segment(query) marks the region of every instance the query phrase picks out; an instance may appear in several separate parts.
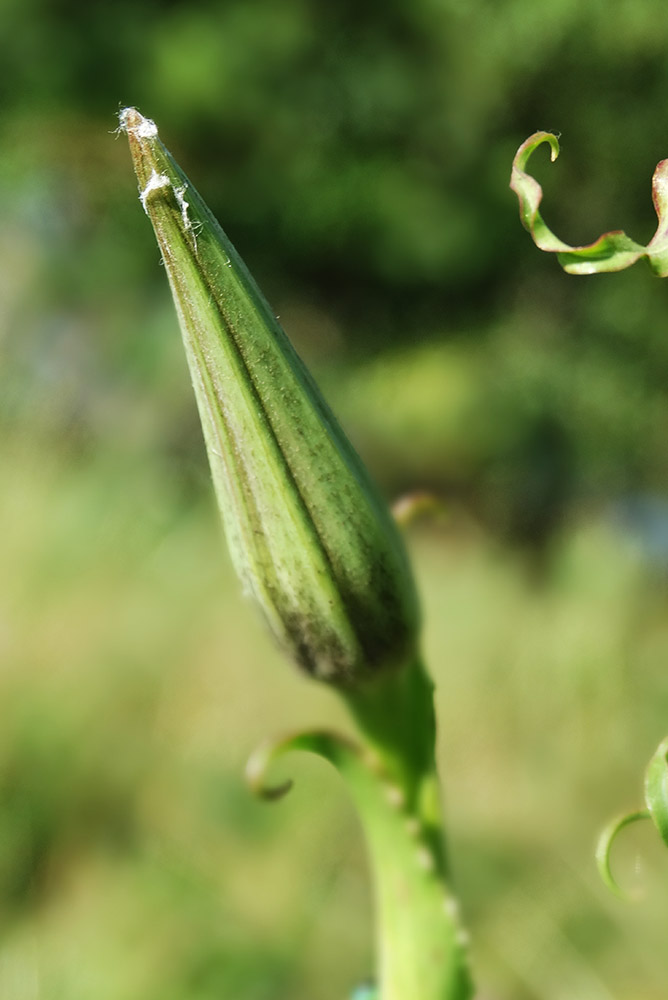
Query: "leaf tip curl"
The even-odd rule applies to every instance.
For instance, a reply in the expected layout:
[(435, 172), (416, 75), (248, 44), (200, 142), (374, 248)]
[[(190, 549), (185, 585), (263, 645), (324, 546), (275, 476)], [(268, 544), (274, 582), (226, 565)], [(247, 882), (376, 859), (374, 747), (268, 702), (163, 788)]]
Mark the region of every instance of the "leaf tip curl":
[(603, 830), (598, 840), (595, 853), (596, 864), (601, 878), (605, 885), (617, 896), (626, 901), (635, 901), (638, 897), (638, 893), (630, 893), (622, 888), (613, 874), (611, 863), (611, 853), (613, 844), (622, 830), (626, 827), (638, 821), (650, 818), (649, 810), (639, 810), (615, 819)]
[(636, 243), (620, 230), (605, 233), (592, 243), (582, 246), (570, 246), (559, 239), (544, 222), (539, 210), (543, 195), (542, 186), (526, 170), (529, 158), (542, 143), (549, 142), (552, 163), (559, 155), (559, 140), (553, 133), (537, 132), (526, 140), (519, 148), (514, 158), (510, 186), (518, 198), (522, 224), (530, 232), (535, 243), (540, 249), (557, 254), (559, 262), (565, 271), (572, 274), (588, 275), (618, 271), (629, 267), (641, 258), (646, 258), (654, 275), (668, 277), (668, 160), (662, 160), (656, 168), (652, 183), (652, 197), (658, 220), (657, 229), (651, 241), (646, 246)]
[(268, 771), (275, 757), (280, 754), (281, 749), (275, 741), (267, 740), (258, 746), (248, 759), (245, 770), (246, 783), (255, 796), (270, 801), (276, 801), (284, 797), (291, 789), (294, 783), (291, 778), (276, 784), (268, 784), (267, 777)]

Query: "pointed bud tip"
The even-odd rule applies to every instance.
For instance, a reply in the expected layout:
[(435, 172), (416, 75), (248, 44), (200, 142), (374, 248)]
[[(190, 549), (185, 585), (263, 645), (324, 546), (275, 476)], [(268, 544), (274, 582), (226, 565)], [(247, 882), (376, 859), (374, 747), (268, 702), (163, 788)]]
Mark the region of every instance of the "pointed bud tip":
[(164, 151), (158, 137), (158, 130), (154, 121), (143, 116), (136, 108), (128, 107), (121, 110), (119, 114), (119, 129), (127, 134), (131, 154), (135, 171), (139, 184), (140, 198), (145, 211), (147, 211), (147, 196), (160, 187), (168, 186), (169, 180), (165, 175), (165, 157), (159, 154)]
[(146, 118), (139, 113), (137, 109), (130, 107), (120, 110), (119, 117), (120, 128), (124, 130), (129, 136), (135, 136), (139, 138), (152, 138), (157, 137), (158, 132), (157, 127), (151, 119)]

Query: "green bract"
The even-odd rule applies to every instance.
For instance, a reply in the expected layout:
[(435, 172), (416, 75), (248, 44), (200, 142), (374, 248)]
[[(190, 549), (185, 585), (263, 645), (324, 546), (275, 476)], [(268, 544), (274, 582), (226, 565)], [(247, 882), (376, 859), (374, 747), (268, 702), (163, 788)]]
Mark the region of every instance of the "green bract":
[(318, 678), (348, 689), (380, 673), (417, 660), (418, 607), (412, 576), (397, 528), (358, 458), (243, 263), (200, 196), (160, 142), (155, 124), (131, 108), (121, 112), (121, 125), (127, 132), (144, 208), (152, 222), (173, 293), (202, 422), (216, 492), (233, 561), (246, 590), (259, 602), (274, 634), (301, 666)]
[(543, 193), (540, 184), (525, 170), (532, 153), (543, 143), (549, 143), (552, 162), (559, 156), (559, 142), (555, 135), (545, 132), (536, 132), (518, 148), (513, 164), (510, 185), (519, 198), (521, 220), (540, 249), (558, 254), (559, 261), (565, 271), (575, 274), (590, 274), (623, 270), (645, 256), (656, 276), (668, 277), (668, 160), (662, 160), (656, 168), (652, 182), (653, 201), (658, 220), (657, 230), (651, 241), (645, 246), (638, 244), (621, 231), (612, 231), (604, 234), (591, 244), (578, 247), (568, 245), (555, 236), (542, 219), (539, 209)]

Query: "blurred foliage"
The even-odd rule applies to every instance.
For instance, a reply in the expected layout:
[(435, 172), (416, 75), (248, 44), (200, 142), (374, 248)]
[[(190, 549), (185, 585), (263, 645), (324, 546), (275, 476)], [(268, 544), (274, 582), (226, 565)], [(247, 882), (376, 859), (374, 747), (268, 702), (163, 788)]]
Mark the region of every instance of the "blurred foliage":
[[(6, 475), (1, 496), (0, 687), (0, 995), (15, 1000), (83, 1000), (91, 995), (112, 1000), (259, 1000), (337, 1000), (366, 977), (372, 962), (371, 901), (360, 833), (340, 782), (319, 760), (296, 758), (283, 766), (297, 779), (292, 795), (274, 806), (254, 800), (241, 779), (245, 756), (264, 736), (302, 724), (347, 725), (329, 691), (298, 676), (283, 662), (250, 607), (240, 602), (236, 580), (214, 544), (219, 528), (213, 502), (181, 494), (170, 472), (138, 453), (52, 456), (32, 439), (0, 450)], [(668, 699), (663, 681), (668, 644), (665, 587), (648, 573), (637, 549), (607, 525), (583, 524), (561, 541), (549, 583), (536, 590), (520, 561), (480, 533), (464, 510), (452, 510), (445, 520), (412, 529), (410, 540), (425, 601), (427, 656), (435, 671), (452, 846), (482, 997), (503, 1000), (660, 1000), (665, 990), (665, 901), (668, 873), (664, 851), (644, 829), (619, 842), (614, 865), (623, 883), (645, 889), (641, 904), (625, 907), (600, 884), (592, 860), (594, 835), (614, 811), (639, 801), (641, 770), (666, 726)]]
[[(125, 419), (163, 453), (190, 447), (198, 437), (176, 347), (164, 331), (173, 326), (149, 230), (137, 207), (124, 144), (110, 142), (114, 109), (131, 102), (159, 122), (162, 134), (211, 202), (304, 354), (316, 367), (337, 363), (343, 421), (374, 399), (350, 368), (394, 349), (398, 372), (415, 346), (429, 367), (430, 403), (404, 421), (416, 431), (401, 449), (379, 419), (368, 449), (393, 455), (390, 486), (408, 486), (423, 439), (438, 441), (422, 458), (420, 476), (469, 499), (483, 519), (515, 540), (542, 548), (574, 502), (638, 489), (662, 493), (668, 486), (664, 455), (668, 353), (662, 328), (664, 289), (644, 271), (575, 282), (534, 251), (520, 226), (506, 180), (513, 151), (525, 136), (540, 126), (561, 131), (565, 148), (557, 166), (544, 168), (547, 220), (572, 243), (618, 226), (644, 241), (654, 229), (649, 183), (654, 164), (668, 151), (655, 125), (662, 111), (668, 37), (656, 0), (618, 2), (613, 17), (602, 0), (531, 5), (527, 0), (418, 0), (413, 4), (321, 4), (312, 0), (90, 4), (84, 9), (61, 0), (3, 1), (0, 189), (4, 193), (0, 248), (3, 263), (0, 325), (3, 368), (1, 418), (43, 422), (52, 430), (98, 442)], [(478, 396), (480, 415), (469, 434), (469, 414), (459, 413), (453, 450), (433, 415), (455, 405), (440, 396)], [(168, 400), (159, 426), (147, 427), (146, 388)], [(412, 409), (414, 394), (401, 393), (401, 409)], [(352, 391), (369, 396), (363, 402), (346, 402)]]
[(637, 847), (649, 871), (646, 901), (629, 911), (598, 888), (590, 858), (594, 834), (611, 813), (637, 801), (643, 765), (668, 727), (666, 597), (668, 550), (668, 341), (665, 330), (666, 287), (642, 268), (589, 280), (569, 277), (530, 244), (507, 186), (513, 151), (536, 128), (562, 132), (562, 155), (555, 166), (537, 160), (548, 223), (568, 242), (585, 242), (614, 227), (645, 243), (654, 229), (649, 178), (668, 146), (661, 127), (668, 71), (668, 26), (660, 0), (428, 0), (325, 4), (310, 0), (147, 0), (74, 4), (69, 0), (0, 0), (0, 567), (0, 996), (13, 1000), (219, 1000), (335, 1000), (371, 966), (369, 899), (358, 833), (340, 788), (312, 762), (296, 762), (297, 791), (274, 810), (250, 801), (238, 775), (254, 741), (293, 724), (340, 719), (326, 693), (291, 676), (241, 603), (221, 552), (200, 433), (165, 280), (137, 195), (125, 142), (113, 140), (116, 109), (132, 103), (158, 122), (162, 135), (212, 205), (389, 495), (414, 487), (436, 489), (447, 503), (444, 520), (412, 538), (428, 614), (427, 646), (437, 674), (455, 855), (485, 1000), (664, 1000), (666, 858), (643, 839)]

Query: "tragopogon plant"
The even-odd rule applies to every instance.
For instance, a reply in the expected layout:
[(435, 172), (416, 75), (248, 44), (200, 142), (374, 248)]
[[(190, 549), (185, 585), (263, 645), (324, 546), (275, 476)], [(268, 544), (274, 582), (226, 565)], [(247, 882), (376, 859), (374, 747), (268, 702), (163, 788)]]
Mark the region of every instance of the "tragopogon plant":
[[(537, 132), (525, 141), (518, 150), (513, 163), (510, 186), (518, 196), (522, 221), (540, 249), (557, 254), (561, 265), (568, 273), (585, 275), (623, 270), (644, 257), (658, 277), (668, 277), (668, 158), (657, 165), (652, 181), (652, 196), (658, 222), (655, 234), (647, 245), (639, 245), (621, 231), (612, 231), (604, 234), (591, 244), (575, 247), (566, 244), (553, 234), (541, 217), (539, 209), (543, 194), (541, 186), (526, 170), (529, 159), (535, 150), (544, 143), (549, 144), (553, 162), (559, 154), (559, 142), (555, 135), (545, 132)], [(596, 853), (599, 870), (606, 884), (615, 892), (622, 894), (611, 870), (610, 855), (613, 842), (620, 831), (637, 820), (651, 818), (664, 842), (668, 847), (668, 736), (660, 744), (647, 766), (644, 785), (645, 807), (614, 820), (601, 834)]]
[(463, 933), (446, 863), (434, 753), (435, 731), (432, 686), (420, 657), (418, 604), (409, 563), (398, 530), (364, 468), (243, 263), (201, 197), (161, 143), (154, 123), (131, 108), (121, 112), (121, 126), (127, 133), (144, 210), (151, 220), (170, 282), (199, 409), (215, 489), (231, 554), (245, 590), (255, 598), (280, 645), (299, 667), (330, 686), (345, 700), (359, 727), (357, 744), (331, 731), (304, 731), (263, 745), (249, 761), (249, 780), (260, 793), (275, 798), (287, 789), (265, 786), (264, 775), (273, 758), (289, 750), (309, 750), (329, 760), (340, 771), (355, 801), (367, 839), (376, 888), (378, 937), (378, 1000), (468, 1000), (472, 992)]

